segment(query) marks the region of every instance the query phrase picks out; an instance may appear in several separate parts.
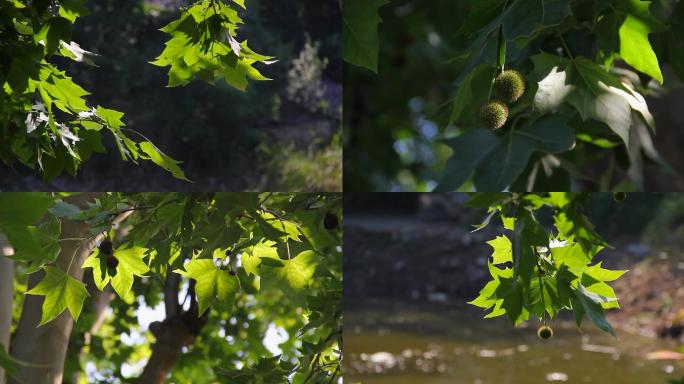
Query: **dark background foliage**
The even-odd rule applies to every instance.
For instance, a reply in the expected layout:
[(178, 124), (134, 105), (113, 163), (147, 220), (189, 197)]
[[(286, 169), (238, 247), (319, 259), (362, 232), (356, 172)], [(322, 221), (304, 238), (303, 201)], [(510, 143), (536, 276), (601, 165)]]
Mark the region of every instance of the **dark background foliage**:
[[(431, 191), (439, 180), (450, 150), (437, 141), (454, 134), (454, 127), (448, 127), (446, 122), (451, 112), (451, 101), (464, 65), (453, 59), (457, 52), (473, 42), (454, 38), (458, 30), (465, 22), (473, 2), (445, 0), (427, 2), (416, 0), (398, 0), (381, 8), (380, 45), (378, 75), (365, 69), (345, 64), (344, 111), (344, 140), (345, 190), (362, 191)], [(657, 129), (654, 139), (656, 150), (681, 174), (684, 170), (684, 159), (679, 153), (684, 142), (683, 119), (680, 112), (684, 93), (680, 81), (684, 73), (678, 59), (668, 57), (667, 41), (669, 32), (650, 34), (650, 39), (659, 58), (667, 83), (662, 95), (646, 97), (656, 121)], [(684, 180), (666, 173), (656, 164), (646, 164), (644, 169), (645, 191), (670, 191), (684, 189)], [(591, 51), (595, 36), (586, 34), (566, 37), (571, 49), (578, 52)], [(592, 176), (600, 175), (607, 163), (603, 161), (596, 167), (582, 170)], [(599, 186), (593, 182), (582, 181), (577, 188), (596, 190)], [(654, 8), (662, 6), (672, 0), (652, 1)], [(619, 180), (625, 174), (617, 173), (614, 178)], [(523, 60), (514, 66), (527, 64)], [(522, 54), (523, 58), (536, 52)]]
[[(291, 190), (339, 190), (341, 182), (341, 153), (337, 144), (341, 101), (340, 16), (339, 2), (335, 0), (280, 1), (274, 0), (248, 0), (247, 11), (241, 13), (245, 22), (239, 33), (240, 39), (248, 39), (251, 47), (257, 52), (278, 57), (279, 62), (259, 69), (273, 81), (252, 83), (245, 94), (219, 82), (214, 86), (196, 81), (184, 87), (167, 88), (167, 70), (149, 64), (163, 49), (167, 36), (158, 29), (178, 17), (179, 8), (190, 2), (174, 0), (100, 0), (89, 2), (90, 15), (78, 20), (73, 38), (81, 47), (100, 55), (95, 68), (63, 60), (57, 63), (90, 93), (89, 102), (93, 105), (101, 105), (124, 112), (127, 126), (146, 135), (165, 153), (183, 162), (182, 167), (193, 184), (174, 179), (158, 167), (147, 164), (136, 165), (119, 161), (113, 141), (106, 142), (109, 154), (94, 156), (75, 179), (64, 175), (49, 184), (43, 183), (35, 172), (21, 167), (0, 170), (0, 189), (131, 190)], [(319, 45), (318, 57), (329, 60), (322, 77), (325, 107), (312, 111), (306, 105), (287, 99), (288, 72), (307, 42)]]

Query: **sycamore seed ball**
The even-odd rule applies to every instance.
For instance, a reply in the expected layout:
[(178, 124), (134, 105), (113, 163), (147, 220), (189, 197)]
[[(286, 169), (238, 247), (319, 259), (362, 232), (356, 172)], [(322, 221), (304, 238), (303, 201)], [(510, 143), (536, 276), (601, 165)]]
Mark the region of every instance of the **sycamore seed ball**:
[(481, 110), (481, 117), (482, 121), (486, 127), (496, 130), (502, 128), (508, 118), (509, 111), (507, 105), (502, 102), (498, 101), (491, 101), (483, 106)]
[(540, 327), (539, 328), (537, 332), (538, 337), (543, 340), (547, 340), (551, 338), (553, 335), (553, 331), (551, 327), (544, 325)]
[(497, 76), (494, 83), (494, 90), (497, 97), (507, 103), (513, 103), (522, 97), (525, 92), (525, 81), (523, 76), (517, 70), (506, 70)]

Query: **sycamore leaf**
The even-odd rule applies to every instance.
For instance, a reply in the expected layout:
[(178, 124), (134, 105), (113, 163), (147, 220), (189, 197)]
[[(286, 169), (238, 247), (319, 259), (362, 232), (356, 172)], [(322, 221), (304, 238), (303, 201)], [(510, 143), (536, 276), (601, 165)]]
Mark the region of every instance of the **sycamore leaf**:
[(10, 242), (17, 250), (23, 254), (25, 259), (32, 260), (43, 260), (47, 259), (41, 243), (38, 238), (31, 233), (28, 226), (35, 224), (46, 212), (50, 206), (54, 203), (54, 199), (49, 195), (45, 193), (16, 193), (8, 192), (0, 194), (0, 228)]
[(198, 299), (200, 316), (218, 299), (221, 303), (232, 306), (239, 291), (239, 284), (236, 277), (230, 275), (228, 271), (221, 270), (216, 267), (212, 259), (197, 259), (187, 262), (184, 267), (185, 271), (179, 270), (173, 271), (196, 280), (195, 291)]
[(92, 268), (93, 272), (93, 279), (97, 288), (102, 291), (111, 280), (111, 276), (108, 275), (107, 270), (105, 258), (99, 257), (99, 252), (97, 249), (83, 262), (82, 268)]
[(155, 146), (150, 141), (146, 141), (139, 144), (140, 148), (143, 152), (149, 156), (150, 160), (164, 169), (170, 172), (175, 178), (187, 181), (191, 181), (185, 177), (185, 175), (181, 168), (177, 165), (181, 163), (171, 158), (162, 152)]
[(554, 153), (564, 152), (571, 149), (575, 143), (574, 130), (568, 126), (568, 115), (549, 115), (541, 118), (522, 128), (508, 131), (477, 165), (473, 179), (477, 190), (486, 191), (500, 191), (509, 187), (524, 170), (533, 152)]
[(663, 83), (663, 77), (657, 57), (649, 40), (649, 34), (662, 31), (664, 27), (661, 22), (651, 15), (650, 11), (651, 1), (635, 0), (621, 0), (617, 2), (616, 15), (621, 22), (619, 25), (618, 32), (620, 42), (619, 53), (620, 57), (628, 64), (637, 70), (650, 76), (655, 79), (661, 84)]
[(489, 130), (476, 128), (467, 131), (461, 135), (444, 142), (453, 149), (453, 154), (449, 159), (446, 165), (440, 183), (433, 192), (440, 192), (453, 191), (459, 188), (468, 178), (479, 162), (486, 157), (489, 153), (499, 142), (498, 137)]
[[(494, 66), (497, 62), (500, 54), (498, 47), (499, 28), (502, 28), (503, 36), (509, 47), (515, 47), (514, 40), (534, 35), (547, 28), (559, 25), (563, 20), (572, 14), (568, 0), (518, 0), (510, 2), (512, 5), (503, 10), (497, 17), (481, 28), (476, 37), (471, 37), (466, 41), (473, 41), (465, 52), (467, 56), (467, 64), (461, 74), (461, 78), (467, 75), (477, 64), (484, 63)], [(507, 54), (511, 57), (513, 49), (509, 49)], [(506, 58), (507, 62), (512, 60)]]
[(42, 318), (39, 327), (51, 321), (61, 314), (67, 308), (75, 320), (77, 320), (81, 312), (85, 299), (89, 296), (84, 284), (80, 281), (66, 274), (56, 267), (45, 267), (44, 270), (46, 274), (40, 283), (26, 293), (32, 295), (45, 296), (42, 308)]
[(133, 285), (134, 275), (143, 276), (149, 271), (149, 267), (142, 260), (142, 258), (147, 249), (140, 247), (134, 247), (122, 250), (116, 250), (113, 255), (120, 261), (116, 269), (116, 275), (112, 277), (111, 282), (112, 287), (122, 298), (126, 296)]
[(316, 257), (314, 252), (309, 250), (301, 253), (289, 260), (280, 260), (282, 266), (268, 265), (262, 264), (262, 288), (274, 288), (283, 290), (295, 296), (301, 296), (309, 285), (316, 269)]
[(92, 268), (94, 281), (99, 290), (103, 290), (108, 283), (111, 283), (112, 287), (119, 296), (123, 298), (127, 295), (132, 287), (134, 280), (134, 276), (144, 276), (149, 270), (148, 266), (142, 259), (148, 248), (136, 247), (124, 249), (118, 249), (114, 251), (114, 255), (118, 260), (118, 264), (116, 268), (116, 272), (112, 275), (106, 264), (106, 255), (100, 254), (97, 250), (86, 259), (81, 267), (86, 268)]
[(512, 246), (511, 242), (508, 237), (501, 235), (503, 236), (498, 236), (494, 239), (487, 242), (493, 249), (494, 251), (492, 255), (493, 259), (493, 264), (499, 264), (513, 261), (512, 252)]
[(610, 323), (606, 320), (603, 308), (602, 308), (600, 299), (597, 299), (595, 295), (589, 292), (580, 284), (574, 292), (574, 296), (572, 297), (573, 309), (578, 327), (581, 326), (582, 316), (586, 313), (592, 321), (602, 330), (616, 337), (616, 335)]
[(258, 273), (258, 268), (261, 263), (261, 258), (265, 257), (274, 259), (278, 258), (277, 248), (273, 247), (273, 242), (261, 242), (246, 250), (242, 255), (242, 265), (248, 274), (257, 275)]
[(638, 112), (650, 129), (655, 129), (655, 122), (642, 95), (630, 87), (620, 82), (612, 75), (595, 63), (585, 58), (580, 57), (573, 60), (547, 54), (541, 54), (532, 57), (536, 69), (530, 74), (530, 78), (538, 82), (538, 89), (534, 99), (534, 108), (541, 113), (553, 112), (559, 108), (566, 102), (577, 110), (584, 121), (591, 119), (605, 123), (628, 147), (630, 140), (630, 131)]
[(602, 262), (600, 262), (595, 265), (586, 268), (584, 273), (599, 281), (613, 281), (621, 277), (625, 273), (629, 271), (625, 270), (610, 270), (602, 268)]
[(378, 31), (378, 25), (382, 21), (377, 10), (382, 6), (388, 3), (388, 0), (344, 0), (342, 14), (343, 30), (343, 56), (345, 61), (358, 66), (364, 67), (377, 73), (378, 61), (379, 42)]

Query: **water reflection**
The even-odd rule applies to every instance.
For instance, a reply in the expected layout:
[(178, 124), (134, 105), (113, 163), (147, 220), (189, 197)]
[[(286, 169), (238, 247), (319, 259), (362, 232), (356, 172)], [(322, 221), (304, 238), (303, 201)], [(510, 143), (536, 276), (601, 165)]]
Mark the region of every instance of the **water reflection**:
[(541, 341), (536, 336), (536, 324), (530, 324), (526, 327), (514, 328), (505, 321), (482, 320), (479, 313), (467, 307), (444, 304), (421, 305), (372, 303), (363, 309), (345, 310), (345, 357), (347, 370), (345, 378), (348, 383), (361, 382), (367, 384), (404, 383), (438, 384), (444, 383), (519, 384), (557, 382), (578, 383), (617, 383), (626, 384), (663, 383), (681, 378), (684, 373), (684, 366), (675, 360), (648, 360), (646, 356), (655, 351), (673, 349), (674, 345), (650, 338), (619, 332), (619, 341), (589, 326), (580, 334), (572, 321), (557, 321), (553, 324), (555, 335), (550, 341)]

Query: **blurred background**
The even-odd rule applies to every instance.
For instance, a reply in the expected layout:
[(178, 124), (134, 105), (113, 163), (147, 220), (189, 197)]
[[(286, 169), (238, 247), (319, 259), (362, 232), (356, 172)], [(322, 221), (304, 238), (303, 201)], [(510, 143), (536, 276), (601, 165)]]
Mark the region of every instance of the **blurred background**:
[(504, 232), (502, 226), (494, 221), (485, 229), (471, 234), (472, 225), (482, 223), (485, 211), (462, 206), (469, 199), (466, 194), (370, 193), (345, 193), (345, 298), (345, 380), (350, 383), (381, 384), (425, 383), (520, 384), (555, 382), (581, 383), (684, 384), (684, 194), (630, 193), (624, 203), (615, 203), (609, 193), (592, 194), (584, 210), (598, 231), (614, 248), (602, 251), (597, 257), (607, 268), (631, 270), (612, 285), (620, 299), (621, 309), (608, 311), (608, 319), (616, 329), (618, 339), (601, 332), (586, 318), (580, 333), (568, 311), (551, 323), (556, 335), (549, 341), (538, 340), (536, 333), (539, 322), (535, 320), (515, 329), (505, 317), (483, 320), (484, 312), (468, 304), (489, 279), (486, 262), (492, 249), (485, 242)]
[(250, 190), (341, 191), (341, 147), (340, 126), (342, 95), (341, 34), (340, 4), (338, 0), (246, 0), (247, 11), (241, 13), (245, 23), (239, 31), (240, 40), (246, 39), (256, 52), (276, 57), (279, 62), (258, 69), (273, 81), (251, 82), (245, 94), (220, 82), (214, 86), (196, 81), (184, 87), (166, 88), (168, 69), (147, 64), (160, 54), (169, 35), (157, 30), (178, 17), (179, 8), (192, 2), (183, 0), (99, 0), (88, 2), (91, 14), (78, 20), (73, 38), (81, 47), (100, 55), (97, 68), (62, 60), (56, 63), (93, 95), (88, 98), (89, 103), (125, 112), (124, 123), (148, 136), (163, 152), (183, 162), (182, 167), (193, 184), (177, 180), (160, 168), (150, 164), (135, 165), (121, 161), (111, 138), (106, 142), (109, 154), (96, 154), (75, 179), (65, 175), (46, 185), (37, 173), (22, 166), (0, 169), (0, 190), (117, 190), (121, 191), (154, 190), (218, 190), (246, 191)]
[[(447, 125), (452, 100), (457, 89), (456, 81), (464, 66), (463, 61), (450, 60), (470, 42), (453, 38), (457, 30), (465, 21), (469, 8), (476, 2), (447, 0), (395, 0), (381, 8), (380, 43), (378, 75), (366, 69), (344, 64), (344, 176), (345, 191), (432, 191), (437, 184), (451, 149), (438, 141), (458, 134), (456, 127)], [(662, 67), (667, 87), (656, 92), (657, 97), (647, 97), (648, 105), (656, 121), (657, 132), (653, 140), (656, 148), (664, 159), (680, 174), (684, 174), (684, 157), (679, 154), (684, 142), (684, 117), (680, 112), (684, 106), (684, 87), (669, 65), (665, 63)], [(643, 176), (646, 191), (665, 191), (684, 190), (684, 179), (664, 172), (659, 165), (649, 163), (644, 165)], [(599, 190), (594, 182), (582, 181), (578, 188), (589, 190)], [(649, 36), (658, 48), (663, 45), (655, 33)], [(586, 175), (593, 175), (601, 169), (582, 169)], [(651, 3), (661, 5), (674, 0), (658, 0)], [(626, 175), (616, 170), (616, 180)], [(582, 44), (581, 38), (568, 44)]]

